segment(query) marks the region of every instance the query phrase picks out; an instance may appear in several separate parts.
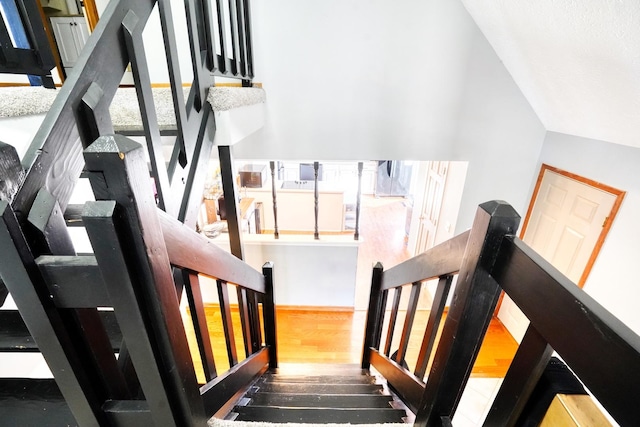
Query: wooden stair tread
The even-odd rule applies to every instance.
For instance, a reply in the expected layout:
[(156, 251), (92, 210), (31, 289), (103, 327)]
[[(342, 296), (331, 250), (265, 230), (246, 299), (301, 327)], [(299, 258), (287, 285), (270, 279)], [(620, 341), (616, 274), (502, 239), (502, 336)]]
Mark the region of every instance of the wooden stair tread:
[(340, 408), (336, 409), (326, 408), (294, 408), (271, 406), (247, 406), (245, 407), (236, 407), (233, 412), (237, 413), (236, 421), (254, 421), (288, 423), (342, 423), (361, 424), (384, 423), (402, 423), (403, 419), (406, 415), (403, 410), (388, 408)]
[(380, 394), (382, 391), (382, 385), (378, 384), (336, 384), (306, 383), (258, 383), (254, 386), (258, 388), (258, 392), (276, 392), (287, 393), (310, 394)]
[(307, 383), (356, 384), (375, 384), (376, 378), (369, 375), (350, 375), (344, 376), (332, 375), (295, 375), (273, 374), (267, 374), (263, 376), (264, 383)]
[(359, 364), (336, 364), (314, 363), (291, 363), (289, 364), (283, 363), (276, 369), (270, 370), (270, 373), (274, 374), (289, 375), (329, 375), (361, 375), (368, 374), (368, 370), (363, 370)]
[[(32, 337), (20, 314), (17, 310), (0, 310), (0, 352), (39, 352), (38, 346)], [(99, 315), (105, 327), (114, 351), (118, 352), (122, 341), (122, 334), (113, 311), (98, 311)]]
[(18, 426), (77, 426), (76, 422), (54, 379), (0, 378), (0, 424)]
[(258, 392), (250, 396), (250, 400), (247, 406), (268, 406), (291, 407), (313, 407), (336, 408), (389, 408), (393, 399), (391, 395), (373, 394), (310, 394), (288, 393), (262, 393)]

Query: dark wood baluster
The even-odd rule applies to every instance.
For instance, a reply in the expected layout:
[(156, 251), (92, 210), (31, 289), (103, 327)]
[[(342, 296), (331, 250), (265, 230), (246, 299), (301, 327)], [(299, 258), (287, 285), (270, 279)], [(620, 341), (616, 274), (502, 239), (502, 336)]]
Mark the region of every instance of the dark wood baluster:
[(241, 77), (245, 77), (247, 75), (246, 62), (246, 48), (245, 33), (246, 27), (244, 23), (244, 9), (242, 0), (235, 0), (235, 11), (237, 27), (238, 47), (238, 57), (236, 62), (238, 63), (238, 72)]
[(223, 327), (225, 338), (229, 363), (230, 367), (235, 366), (238, 362), (235, 340), (228, 293), (228, 286), (226, 282), (219, 280), (218, 279), (217, 284), (219, 301)]
[(435, 341), (437, 333), (442, 317), (451, 285), (453, 276), (446, 276), (440, 278), (433, 301), (429, 317), (416, 365), (415, 373), (416, 377), (422, 379), (426, 372), (427, 366)]
[(271, 160), (270, 165), (272, 184), (272, 197), (273, 203), (274, 225), (274, 238), (279, 240), (278, 221), (277, 200), (275, 172), (275, 162)]
[(262, 335), (259, 312), (259, 303), (260, 295), (253, 291), (247, 291), (247, 300), (251, 334), (252, 354), (260, 350), (262, 346)]
[(236, 4), (235, 0), (229, 0), (228, 2), (229, 10), (228, 8), (229, 16), (229, 25), (231, 37), (231, 51), (233, 56), (231, 62), (231, 72), (234, 76), (238, 76), (241, 72), (240, 68), (239, 47), (240, 41), (238, 37), (237, 15)]
[(229, 236), (231, 253), (240, 259), (244, 259), (244, 255), (242, 239), (241, 221), (239, 207), (237, 201), (237, 194), (233, 158), (230, 146), (220, 146), (218, 147), (225, 208), (227, 225)]
[(202, 3), (202, 11), (204, 23), (204, 34), (206, 45), (206, 61), (207, 67), (210, 71), (214, 72), (218, 71), (218, 60), (216, 52), (216, 23), (214, 23), (214, 11), (212, 8), (212, 0), (204, 0)]
[[(245, 33), (246, 52), (247, 72), (246, 77), (252, 80), (254, 76), (253, 67), (253, 61), (252, 40), (251, 33), (252, 35), (251, 27), (250, 4), (250, 0), (243, 0), (244, 17)], [(243, 86), (245, 86), (245, 81), (248, 81), (243, 79)]]
[(221, 53), (218, 65), (221, 73), (226, 73), (231, 70), (231, 62), (227, 50), (227, 34), (226, 30), (227, 20), (224, 12), (223, 1), (229, 1), (227, 0), (216, 0), (216, 4), (218, 36), (219, 49)]
[(206, 317), (198, 275), (196, 272), (186, 270), (174, 269), (174, 275), (178, 274), (182, 275), (182, 282), (186, 285), (185, 289), (189, 305), (190, 312), (204, 373), (207, 382), (215, 378), (217, 375)]
[(177, 217), (176, 203), (171, 202), (169, 180), (163, 151), (162, 144), (147, 62), (142, 36), (143, 27), (134, 13), (130, 11), (123, 21), (125, 41), (133, 75), (138, 102), (151, 166), (152, 175), (155, 180), (158, 202), (158, 206), (173, 217)]
[(249, 314), (249, 309), (247, 295), (247, 290), (238, 286), (237, 290), (239, 307), (239, 312), (241, 321), (241, 325), (243, 333), (243, 341), (245, 352), (246, 357), (249, 357), (252, 353), (252, 338), (250, 325), (251, 325)]
[(170, 162), (168, 170), (169, 179), (172, 180), (178, 163), (183, 167), (187, 165), (187, 144), (193, 144), (189, 141), (194, 137), (188, 122), (178, 54), (172, 10), (170, 2), (158, 2), (158, 7), (162, 30), (169, 77), (171, 88), (174, 111), (176, 119), (177, 133), (176, 142), (174, 148), (174, 153)]
[(362, 182), (363, 162), (358, 162), (358, 188), (357, 193), (356, 210), (355, 227), (354, 236), (354, 240), (359, 240), (359, 227), (360, 227), (359, 223), (360, 219), (361, 204)]
[(200, 0), (185, 0), (184, 2), (186, 15), (187, 27), (189, 37), (192, 67), (193, 71), (193, 80), (190, 97), (193, 95), (193, 105), (196, 111), (200, 111), (206, 101), (207, 92), (211, 79), (210, 74), (206, 68), (206, 56), (204, 59), (201, 52), (207, 49), (205, 44), (205, 49), (200, 48), (203, 42), (204, 30), (202, 11), (198, 6)]
[(318, 182), (319, 166), (319, 162), (313, 162), (314, 172), (314, 213), (315, 217), (314, 228), (314, 239), (318, 240), (319, 238), (318, 220), (319, 216), (319, 197)]
[(411, 332), (417, 308), (421, 286), (421, 282), (414, 282), (411, 288), (406, 315), (399, 348), (395, 360), (401, 365), (404, 360), (407, 350)]
[(388, 357), (390, 353), (398, 312), (399, 308), (400, 300), (402, 292), (402, 286), (395, 289), (393, 304), (389, 322), (389, 323), (385, 345), (384, 354)]
[(553, 349), (532, 325), (530, 324), (516, 353), (498, 393), (484, 422), (485, 426), (501, 425), (508, 426), (515, 425), (537, 383), (545, 369), (553, 353)]

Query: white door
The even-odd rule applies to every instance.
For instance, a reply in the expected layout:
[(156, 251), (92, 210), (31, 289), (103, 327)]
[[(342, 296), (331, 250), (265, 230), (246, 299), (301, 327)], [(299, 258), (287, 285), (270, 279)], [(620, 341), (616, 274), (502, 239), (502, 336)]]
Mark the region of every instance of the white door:
[(52, 29), (54, 33), (57, 46), (60, 53), (61, 61), (64, 67), (69, 68), (75, 66), (77, 59), (89, 36), (87, 25), (83, 17), (51, 17)]
[[(531, 247), (575, 283), (579, 282), (592, 254), (616, 200), (616, 195), (547, 169), (545, 169), (523, 239)], [(505, 296), (498, 316), (516, 340), (520, 341), (529, 323), (525, 316), (509, 298)]]
[(448, 162), (430, 161), (428, 166), (423, 203), (421, 212), (419, 218), (418, 234), (416, 244), (416, 255), (434, 246), (438, 222), (441, 209), (448, 167)]

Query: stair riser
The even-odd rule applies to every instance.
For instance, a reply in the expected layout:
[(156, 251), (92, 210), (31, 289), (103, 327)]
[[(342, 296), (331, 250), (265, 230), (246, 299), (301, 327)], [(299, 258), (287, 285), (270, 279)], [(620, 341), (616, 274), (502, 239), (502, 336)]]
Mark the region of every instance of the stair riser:
[(246, 407), (237, 407), (236, 410), (238, 414), (236, 421), (258, 421), (280, 423), (343, 423), (360, 424), (383, 423), (402, 423), (405, 412), (401, 410), (393, 409), (348, 409), (304, 408), (289, 408), (269, 407), (250, 406)]
[(255, 393), (251, 398), (247, 406), (269, 406), (292, 407), (313, 407), (336, 408), (391, 408), (392, 397), (383, 395), (327, 395), (305, 394), (275, 393)]
[(264, 383), (262, 384), (256, 384), (259, 392), (295, 393), (296, 394), (378, 394), (382, 393), (382, 386), (377, 384), (314, 384), (292, 383)]

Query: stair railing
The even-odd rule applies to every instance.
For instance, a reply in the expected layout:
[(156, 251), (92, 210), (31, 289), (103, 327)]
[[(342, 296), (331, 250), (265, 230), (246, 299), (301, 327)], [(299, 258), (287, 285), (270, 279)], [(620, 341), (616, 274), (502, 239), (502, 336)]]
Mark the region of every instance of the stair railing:
[[(131, 64), (150, 164), (144, 163), (139, 183), (149, 191), (153, 186), (157, 191), (157, 206), (188, 228), (194, 228), (207, 170), (203, 165), (210, 159), (215, 129), (214, 116), (206, 97), (215, 75), (236, 78), (249, 85), (253, 75), (249, 9), (248, 0), (188, 0), (184, 2), (194, 78), (185, 101), (171, 6), (169, 0), (113, 0), (108, 4), (69, 77), (65, 82), (23, 159), (19, 159), (13, 148), (2, 147), (0, 182), (11, 184), (0, 189), (0, 241), (3, 257), (0, 261), (0, 276), (18, 307), (27, 327), (44, 355), (60, 389), (80, 425), (145, 425), (150, 413), (158, 425), (190, 425), (203, 423), (205, 411), (212, 404), (203, 404), (196, 387), (179, 388), (181, 380), (193, 385), (190, 373), (179, 379), (179, 373), (189, 372), (189, 362), (183, 362), (185, 348), (167, 320), (178, 320), (174, 304), (182, 285), (195, 294), (197, 285), (191, 270), (172, 275), (182, 283), (173, 286), (173, 295), (164, 287), (154, 291), (150, 281), (146, 281), (149, 295), (142, 301), (137, 287), (134, 293), (140, 306), (137, 320), (133, 317), (118, 319), (128, 323), (123, 329), (136, 325), (145, 328), (151, 350), (162, 352), (162, 372), (154, 381), (153, 374), (161, 365), (150, 362), (147, 370), (139, 360), (133, 371), (131, 347), (141, 345), (130, 335), (120, 347), (117, 361), (113, 356), (114, 350), (97, 307), (114, 305), (97, 276), (91, 276), (94, 287), (79, 287), (54, 301), (49, 279), (36, 262), (41, 254), (72, 258), (78, 266), (64, 264), (65, 278), (78, 277), (85, 268), (96, 270), (94, 258), (77, 258), (64, 219), (68, 206), (75, 185), (85, 171), (82, 150), (98, 138), (114, 132), (109, 108), (127, 67)], [(158, 6), (171, 89), (176, 127), (171, 159), (164, 159), (142, 34), (155, 6)], [(251, 357), (261, 354), (256, 360), (266, 360), (265, 352), (255, 350), (262, 340), (255, 328), (251, 332)], [(257, 325), (258, 306), (246, 305), (252, 325)], [(234, 278), (222, 275), (216, 279), (235, 284)], [(257, 290), (247, 287), (245, 293), (249, 301)], [(146, 209), (156, 208), (156, 201), (152, 197)], [(212, 377), (212, 364), (205, 361), (208, 366), (208, 378)], [(139, 400), (140, 385), (147, 400)], [(119, 240), (126, 253), (128, 242)], [(161, 306), (172, 316), (163, 317)], [(119, 216), (113, 222), (120, 227)], [(269, 304), (263, 295), (262, 304)]]
[[(416, 415), (415, 424), (421, 426), (450, 426), (501, 293), (505, 291), (532, 322), (529, 327), (487, 416), (484, 426), (508, 426), (522, 424), (523, 409), (551, 356), (555, 350), (616, 421), (622, 425), (632, 425), (637, 417), (634, 402), (640, 390), (640, 337), (628, 328), (514, 235), (520, 218), (511, 207), (503, 202), (488, 202), (480, 206), (471, 230), (385, 272), (380, 264), (374, 268), (362, 363), (363, 368), (375, 367), (388, 381), (389, 385)], [(426, 330), (413, 331), (424, 335), (415, 368), (403, 366), (421, 281), (440, 277)], [(400, 289), (405, 283), (412, 288), (398, 351), (389, 357), (400, 297)], [(434, 338), (451, 282), (451, 276), (458, 271), (458, 278), (440, 338), (435, 344)], [(388, 294), (391, 289), (396, 289), (388, 319), (386, 312)], [(386, 327), (388, 331), (385, 346), (381, 349), (382, 333)], [(424, 378), (425, 368), (431, 357), (429, 374)]]
[[(321, 232), (319, 221), (319, 214), (321, 209), (319, 183), (321, 179), (322, 170), (320, 162), (315, 161), (312, 163), (313, 173), (313, 211), (314, 215), (313, 232), (314, 240), (319, 240)], [(271, 197), (269, 201), (272, 205), (273, 221), (274, 230), (273, 231), (274, 239), (279, 239), (280, 235), (280, 229), (278, 220), (279, 216), (278, 197), (276, 171), (276, 161), (269, 161), (269, 168), (271, 179)], [(361, 206), (363, 162), (358, 162), (356, 167), (357, 185), (355, 215), (354, 240), (359, 240), (360, 232), (360, 218)], [(306, 180), (300, 180), (306, 184)]]
[[(54, 88), (54, 82), (51, 75), (51, 71), (56, 65), (43, 23), (44, 18), (37, 0), (17, 0), (4, 2), (0, 19), (0, 73), (27, 74), (33, 85), (42, 85), (49, 88)], [(33, 81), (34, 76), (41, 81)], [(8, 22), (9, 28), (5, 27)]]
[[(42, 256), (29, 262), (22, 268), (12, 268), (3, 262), (0, 269), (12, 294), (16, 293), (19, 300), (33, 299), (33, 312), (25, 319), (28, 323), (38, 319), (37, 326), (43, 331), (60, 326), (56, 333), (50, 333), (47, 340), (38, 342), (75, 417), (79, 424), (120, 425), (202, 425), (253, 378), (269, 367), (277, 367), (272, 264), (265, 265), (262, 274), (216, 246), (183, 224), (157, 209), (148, 181), (146, 162), (142, 146), (122, 136), (102, 136), (84, 152), (88, 173), (97, 201), (86, 203), (82, 218), (94, 250), (94, 256)], [(219, 376), (216, 372), (198, 278), (199, 273), (217, 279), (230, 369)], [(256, 295), (262, 303), (263, 318), (248, 318), (242, 333), (243, 339), (252, 344), (244, 360), (238, 364), (228, 300), (225, 296), (227, 283), (237, 284), (243, 295)], [(13, 212), (6, 202), (0, 202), (3, 221), (0, 228), (0, 246), (10, 261), (19, 266), (28, 249)], [(198, 385), (179, 307), (181, 288), (174, 279), (180, 276), (186, 289), (206, 382), (202, 387)], [(89, 316), (96, 307), (112, 307), (122, 333), (123, 343), (117, 360), (99, 321), (89, 324)], [(74, 332), (65, 314), (74, 310), (88, 322), (82, 333)], [(38, 289), (46, 291), (48, 303), (43, 306), (36, 304)], [(73, 340), (88, 342), (87, 353), (77, 353)], [(62, 363), (69, 368), (68, 372), (56, 371)], [(256, 305), (252, 312), (261, 312)]]

